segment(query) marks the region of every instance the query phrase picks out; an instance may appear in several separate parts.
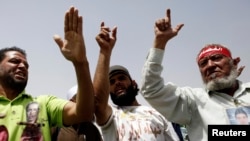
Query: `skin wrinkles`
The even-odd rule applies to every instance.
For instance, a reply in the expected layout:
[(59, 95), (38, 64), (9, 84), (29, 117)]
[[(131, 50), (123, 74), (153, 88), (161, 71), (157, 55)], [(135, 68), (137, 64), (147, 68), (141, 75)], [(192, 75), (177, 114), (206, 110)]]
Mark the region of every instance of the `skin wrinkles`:
[(213, 55), (213, 57), (208, 58), (206, 62), (206, 64), (202, 64), (202, 66), (199, 62), (199, 68), (202, 75), (202, 76), (204, 83), (207, 83), (212, 80), (218, 78), (220, 78), (228, 76), (230, 74), (230, 70), (231, 70), (233, 66), (229, 64), (230, 60), (228, 57), (227, 57), (223, 55), (220, 55), (216, 54), (218, 55)]
[(27, 84), (28, 78), (28, 71), (29, 65), (27, 62), (25, 55), (22, 54), (17, 51), (9, 51), (5, 53), (5, 58), (1, 61), (0, 68), (1, 84), (9, 88), (9, 90), (13, 89), (17, 89), (18, 92), (16, 93), (12, 93), (12, 92), (8, 95), (4, 94), (6, 93), (1, 93), (1, 95), (3, 95), (10, 99), (14, 99), (17, 95), (23, 91)]
[(16, 77), (20, 79), (25, 79), (27, 82), (28, 77), (27, 79), (28, 75), (28, 70), (29, 66), (27, 62), (25, 57), (21, 54), (17, 52), (8, 52), (6, 53), (10, 55), (7, 56), (11, 56), (6, 58), (7, 60), (8, 58), (8, 62), (14, 65), (16, 65), (16, 74), (19, 74)]

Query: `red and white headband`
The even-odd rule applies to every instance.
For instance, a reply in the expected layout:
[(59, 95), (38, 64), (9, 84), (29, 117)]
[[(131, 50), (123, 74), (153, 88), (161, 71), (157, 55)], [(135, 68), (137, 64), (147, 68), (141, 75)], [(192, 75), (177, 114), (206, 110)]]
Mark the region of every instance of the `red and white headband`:
[(215, 44), (213, 45), (209, 45), (203, 48), (200, 52), (197, 58), (197, 62), (205, 57), (209, 56), (210, 55), (217, 54), (221, 54), (226, 56), (232, 58), (230, 50), (225, 47), (224, 47), (220, 45)]

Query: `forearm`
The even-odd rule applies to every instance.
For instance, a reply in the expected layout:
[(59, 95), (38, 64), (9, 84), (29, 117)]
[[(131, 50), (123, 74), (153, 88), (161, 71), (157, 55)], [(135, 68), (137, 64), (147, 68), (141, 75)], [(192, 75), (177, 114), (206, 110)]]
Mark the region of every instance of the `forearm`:
[[(147, 100), (152, 107), (156, 109), (164, 116), (168, 119), (183, 122), (188, 122), (190, 119), (191, 115), (190, 111), (191, 103), (195, 103), (195, 102), (194, 98), (191, 98), (193, 94), (193, 90), (188, 87), (184, 88), (181, 88), (174, 84), (170, 82), (166, 83), (161, 75), (163, 68), (162, 63), (164, 55), (164, 51), (159, 49), (151, 48), (143, 68), (141, 86), (140, 88), (142, 96)], [(186, 116), (181, 116), (183, 115), (188, 115)]]
[(158, 89), (162, 87), (163, 86), (159, 87), (158, 88), (159, 84), (163, 85), (163, 80), (161, 77), (161, 73), (163, 69), (161, 65), (162, 61), (163, 61), (164, 51), (160, 49), (155, 48), (151, 48), (148, 55), (145, 63), (143, 67), (142, 74), (141, 87), (141, 91), (145, 98), (146, 97), (151, 96), (154, 91), (160, 91), (156, 89)]
[(78, 89), (76, 103), (76, 113), (78, 118), (79, 116), (81, 120), (86, 121), (90, 121), (93, 119), (94, 107), (94, 90), (93, 88), (92, 81), (89, 68), (89, 64), (87, 60), (86, 58), (86, 60), (78, 64), (74, 64), (76, 74), (77, 78)]
[(95, 113), (97, 118), (97, 122), (98, 124), (102, 124), (107, 121), (109, 117), (111, 114), (111, 109), (109, 105), (108, 106), (109, 92), (109, 70), (111, 53), (100, 52), (98, 61), (95, 74), (94, 76), (94, 80), (93, 84), (95, 93), (96, 100), (95, 101)]

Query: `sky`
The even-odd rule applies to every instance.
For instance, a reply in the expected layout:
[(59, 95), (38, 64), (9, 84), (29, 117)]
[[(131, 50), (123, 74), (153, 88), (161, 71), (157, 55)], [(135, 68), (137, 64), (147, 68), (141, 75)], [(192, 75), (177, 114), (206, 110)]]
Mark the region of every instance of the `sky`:
[[(26, 92), (34, 96), (49, 94), (65, 99), (67, 91), (76, 84), (76, 78), (74, 69), (72, 63), (65, 59), (53, 39), (53, 35), (57, 34), (63, 37), (64, 15), (71, 5), (77, 7), (80, 15), (83, 16), (83, 30), (89, 64), (92, 78), (94, 74), (97, 62), (99, 51), (99, 47), (94, 37), (99, 33), (100, 22), (104, 21), (106, 26), (112, 27), (118, 26), (117, 37), (117, 41), (112, 53), (111, 61), (111, 65), (122, 65), (128, 68), (133, 79), (140, 85), (142, 68), (149, 50), (153, 46), (154, 32), (154, 24), (157, 19), (165, 17), (167, 8), (171, 8), (172, 27), (183, 22), (184, 26), (176, 37), (169, 41), (165, 50), (165, 54), (163, 64), (164, 68), (162, 74), (166, 82), (170, 81), (180, 86), (203, 87), (202, 81), (200, 75), (195, 59), (199, 51), (205, 44), (212, 43), (219, 43), (225, 45), (230, 48), (233, 57), (240, 57), (241, 61), (239, 65), (246, 66), (239, 78), (244, 82), (249, 81), (250, 67), (250, 25), (250, 0), (242, 0), (238, 1), (234, 0), (211, 0), (207, 1), (193, 0), (186, 1), (170, 0), (125, 0), (121, 1), (117, 0), (107, 0), (103, 1), (91, 0), (63, 0), (42, 0), (40, 1), (28, 0), (23, 1), (17, 0), (0, 1), (0, 48), (13, 46), (17, 46), (26, 50), (30, 67), (29, 70), (29, 80), (26, 88)], [(142, 104), (147, 105), (147, 103), (140, 94), (137, 101)]]

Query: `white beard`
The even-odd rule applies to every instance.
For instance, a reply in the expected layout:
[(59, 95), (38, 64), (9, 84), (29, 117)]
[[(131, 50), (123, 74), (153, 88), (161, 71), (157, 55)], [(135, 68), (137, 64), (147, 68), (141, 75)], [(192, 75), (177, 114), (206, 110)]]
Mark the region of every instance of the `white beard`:
[[(206, 89), (212, 91), (216, 91), (224, 89), (229, 88), (235, 83), (237, 76), (238, 78), (238, 73), (237, 69), (232, 69), (229, 75), (230, 76), (227, 76), (223, 78), (217, 78), (213, 80), (212, 80), (205, 84), (204, 82), (204, 84)], [(215, 77), (217, 76), (213, 76), (211, 77)]]

